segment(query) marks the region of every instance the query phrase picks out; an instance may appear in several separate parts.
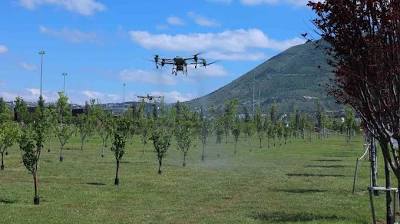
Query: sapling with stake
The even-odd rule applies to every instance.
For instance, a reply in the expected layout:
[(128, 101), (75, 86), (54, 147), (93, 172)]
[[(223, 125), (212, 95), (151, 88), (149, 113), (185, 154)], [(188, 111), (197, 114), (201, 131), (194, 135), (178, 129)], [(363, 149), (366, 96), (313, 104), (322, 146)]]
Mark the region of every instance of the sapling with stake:
[(125, 147), (126, 143), (129, 133), (129, 128), (130, 124), (128, 119), (124, 118), (119, 118), (116, 123), (116, 127), (113, 133), (113, 140), (111, 150), (114, 154), (116, 162), (116, 174), (114, 183), (115, 185), (119, 185), (119, 174), (120, 162), (122, 158), (125, 153)]
[(151, 135), (151, 139), (153, 143), (154, 148), (157, 155), (158, 164), (158, 174), (162, 175), (162, 162), (167, 153), (168, 150), (171, 144), (172, 132), (171, 134), (170, 128), (166, 121), (161, 121), (165, 119), (158, 119), (156, 125), (153, 125), (153, 129)]

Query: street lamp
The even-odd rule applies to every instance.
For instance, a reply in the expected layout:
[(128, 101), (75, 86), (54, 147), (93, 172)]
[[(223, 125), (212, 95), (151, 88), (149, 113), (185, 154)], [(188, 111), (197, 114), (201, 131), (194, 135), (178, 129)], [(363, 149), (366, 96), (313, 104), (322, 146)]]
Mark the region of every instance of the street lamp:
[(41, 65), (40, 80), (40, 97), (42, 97), (43, 87), (42, 89), (43, 83), (43, 56), (45, 55), (45, 51), (43, 50), (42, 50), (38, 52), (41, 57)]
[(62, 75), (64, 79), (63, 88), (63, 92), (65, 96), (66, 94), (66, 75), (67, 77), (68, 73), (62, 73)]

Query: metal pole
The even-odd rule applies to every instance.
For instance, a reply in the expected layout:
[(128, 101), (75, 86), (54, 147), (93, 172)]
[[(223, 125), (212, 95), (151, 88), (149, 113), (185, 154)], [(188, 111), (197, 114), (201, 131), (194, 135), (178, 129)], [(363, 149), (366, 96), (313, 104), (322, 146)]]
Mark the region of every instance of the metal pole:
[(356, 163), (355, 171), (354, 173), (353, 186), (352, 193), (355, 194), (355, 187), (357, 178), (358, 170), (359, 162), (359, 158), (357, 158)]
[(41, 50), (40, 52), (39, 50), (39, 54), (41, 57), (41, 62), (40, 77), (40, 97), (42, 97), (43, 87), (42, 89), (43, 83), (42, 85), (43, 81), (43, 56), (45, 55), (45, 51)]
[(372, 218), (373, 224), (376, 224), (376, 217), (374, 204), (373, 199), (373, 192), (372, 192), (373, 190), (370, 186), (368, 189), (369, 193), (370, 203), (370, 205), (372, 216)]
[(68, 73), (62, 73), (62, 75), (64, 79), (63, 88), (63, 92), (65, 96), (66, 94), (66, 75), (67, 77)]

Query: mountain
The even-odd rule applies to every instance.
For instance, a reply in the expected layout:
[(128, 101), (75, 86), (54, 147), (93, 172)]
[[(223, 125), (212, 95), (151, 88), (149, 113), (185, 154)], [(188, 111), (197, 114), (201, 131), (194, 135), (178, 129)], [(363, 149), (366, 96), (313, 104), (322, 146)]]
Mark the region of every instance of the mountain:
[(289, 112), (296, 108), (305, 111), (314, 111), (316, 107), (316, 101), (319, 100), (322, 106), (327, 110), (339, 110), (340, 106), (336, 104), (333, 98), (327, 96), (326, 85), (332, 76), (330, 67), (327, 63), (327, 56), (324, 52), (324, 48), (327, 46), (325, 42), (319, 41), (315, 41), (292, 47), (270, 59), (223, 87), (205, 96), (187, 102), (190, 106), (198, 108), (202, 106), (206, 108), (212, 106), (221, 108), (227, 100), (233, 99), (237, 99), (242, 107), (247, 107), (248, 111), (252, 111), (253, 85), (255, 83), (255, 105), (260, 104), (265, 111), (271, 104), (276, 103), (281, 111)]

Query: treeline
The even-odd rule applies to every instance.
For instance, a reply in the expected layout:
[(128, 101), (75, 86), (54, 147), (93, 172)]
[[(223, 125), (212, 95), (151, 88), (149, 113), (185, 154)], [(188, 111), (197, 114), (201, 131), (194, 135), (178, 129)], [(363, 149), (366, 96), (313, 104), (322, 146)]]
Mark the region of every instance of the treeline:
[[(197, 141), (201, 142), (201, 160), (204, 161), (207, 157), (207, 143), (210, 142), (210, 137), (215, 136), (216, 144), (234, 142), (232, 154), (236, 154), (238, 150), (237, 145), (241, 138), (251, 142), (253, 135), (257, 136), (259, 148), (267, 148), (278, 147), (287, 143), (292, 139), (297, 138), (311, 141), (313, 136), (320, 139), (328, 137), (332, 131), (341, 131), (347, 133), (345, 138), (349, 141), (357, 128), (353, 114), (349, 109), (344, 120), (329, 118), (318, 103), (316, 116), (297, 111), (292, 114), (280, 114), (276, 105), (272, 106), (265, 114), (258, 107), (253, 117), (247, 112), (238, 115), (238, 104), (236, 100), (227, 101), (222, 111), (217, 111), (211, 108), (192, 111), (185, 104), (178, 102), (172, 107), (154, 106), (153, 113), (147, 113), (145, 109), (146, 105), (144, 102), (130, 108), (120, 116), (113, 116), (111, 112), (104, 109), (93, 100), (86, 103), (84, 113), (73, 116), (71, 107), (68, 101), (68, 97), (61, 92), (56, 103), (45, 105), (44, 98), (40, 98), (34, 111), (30, 111), (22, 98), (16, 98), (14, 111), (11, 111), (2, 98), (0, 98), (0, 140), (1, 170), (4, 170), (4, 158), (13, 144), (18, 144), (22, 157), (22, 161), (28, 171), (32, 174), (35, 192), (34, 204), (39, 204), (38, 185), (38, 165), (45, 146), (49, 146), (50, 138), (56, 138), (60, 144), (59, 161), (64, 161), (63, 150), (74, 135), (80, 138), (80, 149), (84, 150), (86, 141), (91, 137), (99, 136), (101, 140), (101, 149), (99, 156), (104, 157), (106, 150), (111, 150), (115, 157), (116, 172), (114, 184), (119, 186), (119, 171), (122, 159), (126, 151), (127, 141), (137, 136), (143, 144), (141, 152), (145, 153), (145, 147), (148, 142), (152, 142), (158, 165), (158, 173), (162, 174), (163, 161), (171, 145), (173, 139), (182, 156), (182, 167), (186, 166), (188, 153), (195, 146)], [(218, 152), (218, 158), (222, 155)]]

